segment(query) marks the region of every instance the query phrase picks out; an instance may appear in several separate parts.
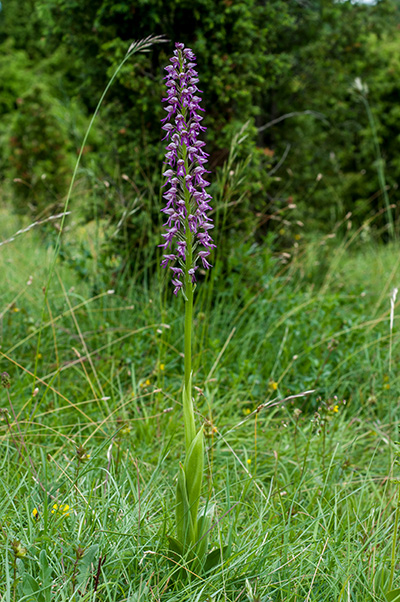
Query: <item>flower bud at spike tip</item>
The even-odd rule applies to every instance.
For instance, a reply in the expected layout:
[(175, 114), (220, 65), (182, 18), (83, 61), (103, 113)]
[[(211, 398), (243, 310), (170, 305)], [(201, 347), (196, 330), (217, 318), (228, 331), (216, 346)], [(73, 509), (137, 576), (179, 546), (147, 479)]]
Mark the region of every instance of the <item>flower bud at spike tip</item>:
[(166, 215), (164, 242), (159, 245), (165, 252), (160, 266), (164, 268), (169, 267), (173, 273), (174, 294), (178, 293), (190, 281), (193, 285), (196, 281), (196, 271), (199, 265), (207, 270), (213, 266), (206, 259), (215, 245), (209, 231), (213, 226), (212, 220), (207, 214), (211, 209), (209, 203), (212, 197), (205, 191), (209, 183), (205, 178), (205, 174), (209, 173), (204, 166), (207, 161), (208, 154), (203, 150), (205, 143), (198, 139), (199, 134), (207, 129), (201, 123), (202, 119), (201, 112), (198, 84), (198, 75), (195, 69), (196, 58), (192, 50), (177, 42), (174, 55), (170, 60), (171, 64), (166, 67), (166, 81), (167, 95), (163, 100), (167, 114), (162, 121), (167, 142), (166, 151), (166, 163), (168, 167), (164, 172), (166, 189), (163, 195), (167, 205), (161, 210)]
[(18, 559), (24, 558), (27, 554), (27, 549), (23, 546), (19, 540), (13, 540), (11, 543), (11, 547), (13, 552), (15, 556), (15, 558), (20, 558)]
[(9, 389), (11, 386), (11, 380), (9, 375), (7, 372), (3, 372), (1, 375), (1, 384), (3, 388)]

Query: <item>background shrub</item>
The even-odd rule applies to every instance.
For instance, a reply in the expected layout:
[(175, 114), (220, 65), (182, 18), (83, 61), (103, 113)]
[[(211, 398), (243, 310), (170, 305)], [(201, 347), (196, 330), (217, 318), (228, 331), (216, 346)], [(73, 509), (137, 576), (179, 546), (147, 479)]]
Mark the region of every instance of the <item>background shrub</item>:
[[(35, 72), (42, 82), (47, 81), (55, 101), (25, 94), (23, 106), (42, 104), (50, 135), (55, 137), (47, 149), (55, 159), (51, 170), (44, 159), (30, 157), (33, 187), (15, 192), (15, 204), (31, 210), (37, 208), (37, 185), (44, 166), (48, 172), (47, 192), (39, 195), (45, 205), (66, 192), (67, 155), (71, 141), (54, 123), (49, 103), (63, 106), (67, 114), (75, 105), (77, 121), (83, 123), (93, 111), (108, 80), (133, 41), (152, 34), (164, 34), (169, 43), (155, 45), (149, 53), (136, 55), (121, 71), (100, 112), (97, 138), (85, 152), (80, 173), (85, 193), (77, 196), (76, 207), (86, 219), (104, 219), (109, 226), (114, 250), (126, 259), (128, 251), (146, 246), (158, 230), (159, 194), (163, 152), (159, 122), (162, 117), (163, 71), (176, 38), (193, 48), (197, 56), (207, 117), (207, 139), (211, 170), (217, 173), (225, 167), (233, 138), (248, 121), (246, 140), (237, 148), (236, 163), (246, 162), (246, 183), (235, 195), (242, 200), (224, 214), (225, 227), (240, 236), (255, 236), (260, 243), (272, 228), (284, 241), (295, 236), (295, 222), (307, 220), (310, 229), (329, 229), (351, 209), (358, 224), (384, 207), (376, 166), (377, 157), (368, 116), (353, 87), (357, 76), (369, 86), (368, 100), (376, 125), (390, 200), (395, 201), (400, 168), (394, 143), (399, 135), (394, 98), (398, 92), (396, 49), (399, 43), (397, 3), (393, 0), (382, 0), (373, 5), (317, 0), (301, 3), (278, 0), (260, 4), (255, 0), (193, 0), (171, 0), (167, 10), (160, 0), (140, 0), (132, 2), (43, 0), (33, 2), (31, 19), (13, 1), (3, 8), (0, 39), (14, 59), (4, 103), (9, 114), (14, 113), (12, 128), (18, 129), (22, 114), (16, 99), (19, 86), (25, 88), (20, 75)], [(20, 178), (10, 144), (3, 159), (3, 177)], [(292, 219), (282, 228), (282, 217), (293, 204)], [(226, 191), (217, 187), (214, 180), (214, 193), (222, 202)], [(387, 222), (384, 214), (375, 222), (379, 228)], [(33, 149), (25, 146), (26, 160)], [(72, 142), (79, 148), (79, 135)]]

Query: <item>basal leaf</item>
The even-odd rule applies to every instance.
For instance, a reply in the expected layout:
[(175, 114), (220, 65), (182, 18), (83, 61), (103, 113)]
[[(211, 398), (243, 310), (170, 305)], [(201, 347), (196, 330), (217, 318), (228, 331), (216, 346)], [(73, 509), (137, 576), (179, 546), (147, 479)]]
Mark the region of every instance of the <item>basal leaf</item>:
[(209, 531), (211, 527), (214, 510), (214, 505), (212, 505), (207, 508), (204, 508), (202, 512), (199, 514), (197, 523), (198, 529), (198, 542), (196, 548), (196, 554), (200, 562), (203, 563), (203, 559), (207, 551), (208, 545)]
[(186, 477), (184, 468), (182, 464), (180, 464), (178, 476), (176, 499), (176, 524), (178, 541), (180, 541), (184, 549), (189, 544), (195, 542), (195, 536), (194, 529), (187, 492)]
[(188, 390), (183, 385), (183, 394), (182, 398), (183, 402), (183, 409), (184, 423), (185, 433), (186, 451), (188, 451), (196, 435), (196, 431), (194, 417), (193, 405), (191, 397), (191, 389), (192, 391), (191, 381), (192, 377), (190, 375), (190, 382)]
[(207, 572), (213, 569), (225, 559), (225, 556), (229, 546), (225, 546), (221, 549), (217, 548), (211, 551), (207, 556), (206, 561), (204, 565), (204, 572)]
[(78, 586), (82, 586), (86, 581), (89, 577), (96, 558), (98, 554), (99, 550), (99, 544), (92, 544), (86, 551), (79, 564), (79, 571), (77, 580)]
[(169, 544), (169, 550), (180, 556), (184, 555), (183, 554), (183, 551), (182, 544), (175, 538), (171, 536), (167, 536), (167, 537)]
[(193, 522), (195, 525), (197, 522), (197, 516), (200, 497), (204, 466), (204, 442), (203, 429), (201, 428), (192, 442), (187, 454), (184, 467), (185, 471), (188, 501)]
[(390, 574), (388, 570), (384, 567), (382, 567), (375, 572), (374, 579), (374, 591), (379, 594), (384, 593), (387, 591), (390, 578)]

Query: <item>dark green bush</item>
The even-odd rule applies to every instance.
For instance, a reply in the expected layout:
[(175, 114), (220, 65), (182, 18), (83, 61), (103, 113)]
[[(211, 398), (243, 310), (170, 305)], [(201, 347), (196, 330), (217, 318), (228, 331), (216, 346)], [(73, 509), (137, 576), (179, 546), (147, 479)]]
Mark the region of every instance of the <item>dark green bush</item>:
[[(89, 114), (95, 108), (102, 91), (132, 42), (152, 34), (164, 34), (169, 43), (155, 45), (148, 54), (136, 54), (122, 69), (100, 112), (103, 139), (90, 146), (82, 165), (89, 194), (82, 204), (87, 218), (104, 218), (111, 226), (113, 252), (126, 253), (153, 242), (160, 223), (158, 216), (163, 152), (159, 122), (162, 116), (163, 72), (177, 39), (192, 47), (197, 56), (206, 113), (207, 139), (211, 170), (216, 173), (225, 166), (233, 136), (249, 120), (248, 136), (237, 157), (238, 164), (252, 154), (244, 179), (237, 185), (236, 201), (226, 210), (225, 189), (213, 183), (218, 211), (224, 211), (224, 229), (262, 240), (271, 229), (293, 233), (290, 223), (306, 219), (311, 228), (330, 228), (351, 209), (360, 223), (383, 205), (376, 169), (376, 154), (365, 109), (350, 90), (356, 77), (361, 77), (369, 86), (371, 107), (374, 112), (389, 185), (395, 190), (400, 173), (394, 144), (400, 132), (393, 100), (397, 94), (396, 61), (390, 58), (400, 43), (395, 0), (382, 0), (375, 5), (314, 0), (305, 3), (277, 0), (261, 3), (256, 0), (171, 0), (167, 5), (160, 0), (115, 1), (105, 0), (39, 0), (33, 4), (34, 17), (25, 34), (19, 20), (25, 18), (16, 7), (4, 9), (4, 23), (8, 23), (7, 33), (0, 28), (0, 39), (13, 38), (16, 51), (24, 45), (45, 78), (52, 77), (52, 93), (67, 105), (72, 96)], [(51, 187), (55, 196), (62, 194), (65, 162), (57, 151), (61, 164), (52, 171), (55, 182)], [(291, 222), (282, 226), (282, 217), (293, 204), (298, 205)], [(35, 206), (36, 200), (25, 197), (25, 206)], [(37, 39), (32, 41), (33, 25)]]
[(13, 183), (14, 208), (20, 213), (30, 212), (35, 215), (57, 211), (61, 208), (71, 175), (72, 163), (68, 154), (68, 144), (61, 123), (54, 114), (54, 102), (49, 98), (47, 90), (40, 84), (35, 84), (26, 94), (17, 99), (18, 108), (12, 118), (8, 132), (8, 139), (9, 149), (7, 175)]

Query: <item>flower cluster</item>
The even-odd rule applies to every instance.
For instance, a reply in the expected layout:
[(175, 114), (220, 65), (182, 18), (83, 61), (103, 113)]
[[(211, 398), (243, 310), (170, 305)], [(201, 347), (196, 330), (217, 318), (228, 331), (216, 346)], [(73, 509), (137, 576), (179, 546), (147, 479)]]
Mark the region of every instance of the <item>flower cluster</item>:
[(51, 512), (52, 514), (56, 514), (64, 516), (70, 516), (70, 506), (67, 504), (63, 504), (57, 505), (59, 504), (55, 503), (52, 508)]
[(169, 266), (173, 273), (174, 295), (183, 288), (184, 283), (195, 283), (199, 260), (205, 269), (212, 267), (207, 259), (214, 244), (208, 230), (213, 229), (212, 219), (206, 215), (211, 209), (209, 202), (212, 196), (205, 191), (209, 183), (204, 177), (208, 172), (204, 166), (207, 161), (208, 154), (204, 150), (205, 142), (198, 139), (199, 133), (207, 130), (201, 123), (203, 117), (198, 113), (205, 110), (200, 107), (199, 90), (197, 86), (199, 79), (195, 68), (197, 59), (191, 49), (185, 48), (183, 44), (177, 43), (174, 55), (170, 60), (171, 64), (165, 68), (167, 72), (166, 80), (167, 96), (163, 100), (166, 104), (165, 108), (167, 115), (162, 121), (168, 144), (166, 148), (166, 162), (169, 167), (163, 174), (166, 178), (165, 186), (169, 186), (163, 196), (166, 200), (166, 206), (161, 210), (167, 217), (165, 224), (167, 231), (163, 236), (165, 240), (160, 246), (166, 250), (161, 265), (164, 269)]

